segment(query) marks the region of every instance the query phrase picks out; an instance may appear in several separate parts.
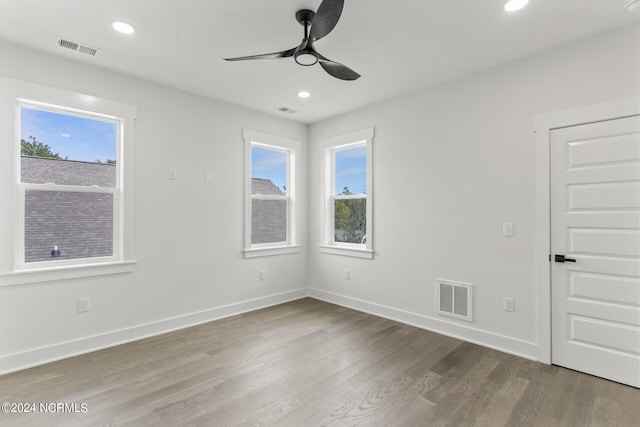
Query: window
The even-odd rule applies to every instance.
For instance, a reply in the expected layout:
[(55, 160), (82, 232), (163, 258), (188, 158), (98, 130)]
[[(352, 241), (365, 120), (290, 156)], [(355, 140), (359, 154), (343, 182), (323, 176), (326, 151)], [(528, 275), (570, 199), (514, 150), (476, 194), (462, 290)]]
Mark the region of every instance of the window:
[(299, 142), (275, 136), (244, 130), (246, 156), (246, 177), (245, 192), (246, 196), (245, 221), (245, 257), (252, 257), (297, 252), (301, 249), (298, 243), (296, 192), (296, 156), (299, 149)]
[(289, 157), (289, 152), (274, 148), (267, 148), (254, 143), (251, 147), (251, 208), (252, 212), (251, 229), (251, 245), (282, 245), (288, 243), (287, 216), (287, 207), (289, 200), (287, 184)]
[(333, 138), (322, 140), (321, 145), (325, 152), (325, 241), (321, 248), (321, 252), (366, 258), (373, 258), (372, 211), (372, 149), (373, 127)]
[(4, 216), (13, 219), (0, 224), (0, 253), (5, 255), (0, 262), (0, 286), (8, 286), (129, 272), (133, 271), (135, 264), (133, 248), (133, 128), (136, 115), (136, 107), (118, 102), (7, 78), (0, 78), (0, 107), (15, 114), (0, 115), (0, 136), (12, 144), (0, 144), (0, 154), (8, 179), (0, 180), (0, 194), (16, 196), (3, 198)]
[(367, 200), (366, 175), (366, 143), (360, 143), (344, 147), (339, 147), (332, 150), (334, 183), (333, 199), (334, 219), (333, 229), (334, 233), (334, 242), (345, 243), (362, 244), (366, 242), (366, 204)]
[(20, 265), (24, 267), (40, 263), (62, 263), (66, 261), (81, 262), (88, 260), (112, 261), (118, 258), (119, 221), (116, 214), (120, 201), (117, 154), (120, 143), (119, 119), (74, 111), (61, 107), (43, 106), (23, 101), (19, 103), (20, 137), (20, 181), (19, 185), (24, 211), (22, 217), (22, 257)]

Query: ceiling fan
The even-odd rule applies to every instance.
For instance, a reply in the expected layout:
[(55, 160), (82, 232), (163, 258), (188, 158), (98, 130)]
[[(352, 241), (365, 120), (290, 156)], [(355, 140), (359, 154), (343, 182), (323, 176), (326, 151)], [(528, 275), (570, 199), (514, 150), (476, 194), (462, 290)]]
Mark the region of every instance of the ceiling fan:
[(323, 69), (333, 77), (344, 80), (356, 80), (361, 76), (346, 66), (331, 60), (318, 53), (313, 45), (314, 42), (324, 37), (334, 29), (341, 15), (345, 0), (323, 0), (315, 13), (308, 9), (298, 10), (295, 16), (298, 22), (304, 26), (304, 38), (298, 46), (289, 50), (273, 53), (231, 58), (225, 58), (226, 61), (234, 61), (260, 59), (273, 59), (293, 57), (298, 65), (311, 66), (319, 62)]

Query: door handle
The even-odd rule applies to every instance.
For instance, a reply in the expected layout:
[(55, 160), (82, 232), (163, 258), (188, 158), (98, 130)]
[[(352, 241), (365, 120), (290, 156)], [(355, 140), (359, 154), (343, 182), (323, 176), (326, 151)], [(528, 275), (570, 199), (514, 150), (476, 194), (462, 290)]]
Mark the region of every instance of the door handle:
[(568, 258), (567, 259), (564, 255), (560, 255), (556, 254), (555, 257), (555, 262), (561, 263), (568, 262), (576, 262), (576, 259)]

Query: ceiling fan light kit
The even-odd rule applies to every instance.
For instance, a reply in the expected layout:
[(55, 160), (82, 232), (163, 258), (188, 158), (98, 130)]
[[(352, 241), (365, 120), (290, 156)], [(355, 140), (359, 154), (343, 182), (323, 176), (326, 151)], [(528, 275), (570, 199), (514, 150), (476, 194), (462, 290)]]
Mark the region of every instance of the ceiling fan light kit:
[(299, 51), (294, 56), (295, 61), (300, 65), (305, 66), (310, 66), (315, 65), (318, 61), (318, 56), (314, 52), (306, 51)]
[(297, 47), (284, 51), (272, 53), (231, 58), (225, 58), (226, 61), (235, 61), (261, 59), (276, 59), (293, 57), (296, 63), (303, 66), (312, 66), (319, 63), (324, 70), (333, 77), (343, 80), (356, 80), (361, 76), (347, 66), (331, 60), (318, 53), (314, 46), (314, 42), (324, 37), (334, 29), (341, 15), (345, 0), (323, 0), (315, 13), (308, 9), (303, 9), (296, 12), (296, 19), (304, 28), (304, 37), (302, 41)]

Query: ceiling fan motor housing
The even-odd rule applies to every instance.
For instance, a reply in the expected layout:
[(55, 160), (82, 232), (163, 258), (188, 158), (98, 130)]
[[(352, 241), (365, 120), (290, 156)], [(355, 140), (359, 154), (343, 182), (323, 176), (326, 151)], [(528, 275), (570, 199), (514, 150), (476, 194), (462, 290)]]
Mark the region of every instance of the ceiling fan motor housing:
[(315, 65), (318, 61), (318, 55), (314, 51), (311, 44), (312, 42), (308, 37), (308, 29), (312, 22), (316, 13), (308, 9), (301, 9), (296, 12), (296, 19), (305, 29), (304, 41), (301, 47), (294, 55), (295, 62), (303, 66), (310, 66)]
[(302, 26), (310, 25), (316, 13), (308, 9), (301, 9), (296, 12), (296, 19)]

